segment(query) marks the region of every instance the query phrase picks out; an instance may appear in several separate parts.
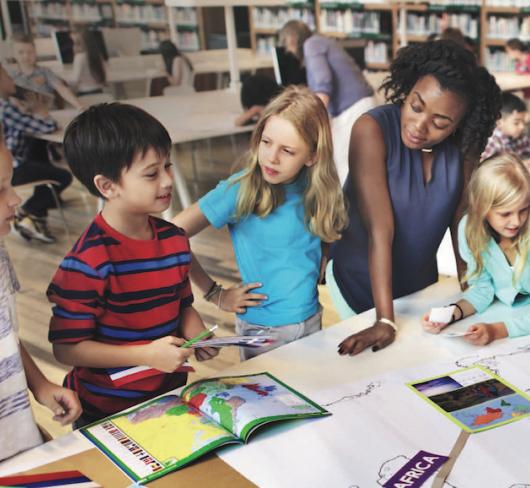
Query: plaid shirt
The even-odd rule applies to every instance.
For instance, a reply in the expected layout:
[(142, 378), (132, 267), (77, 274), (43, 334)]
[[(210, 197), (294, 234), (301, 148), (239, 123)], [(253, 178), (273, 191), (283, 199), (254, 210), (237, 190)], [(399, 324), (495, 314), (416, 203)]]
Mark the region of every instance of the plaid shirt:
[(26, 158), (27, 146), (27, 134), (51, 133), (57, 129), (57, 125), (54, 119), (50, 117), (43, 118), (23, 112), (16, 106), (8, 100), (0, 100), (0, 119), (2, 123), (5, 143), (13, 157), (14, 167), (23, 164)]
[(499, 128), (495, 128), (494, 132), (490, 137), (483, 153), (482, 152), (481, 160), (482, 160), (501, 153), (508, 153), (513, 154), (521, 159), (525, 159), (530, 158), (530, 139), (526, 134), (516, 139), (504, 135)]

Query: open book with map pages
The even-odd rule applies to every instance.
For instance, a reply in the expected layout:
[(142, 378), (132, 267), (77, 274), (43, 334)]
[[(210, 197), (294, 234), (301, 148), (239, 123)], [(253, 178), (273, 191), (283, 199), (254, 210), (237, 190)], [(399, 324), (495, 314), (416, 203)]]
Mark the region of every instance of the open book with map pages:
[(432, 378), (406, 383), (411, 389), (466, 432), (473, 433), (490, 429), (525, 418), (530, 416), (530, 397), (487, 369), (479, 365), (475, 365)]
[(104, 419), (81, 429), (82, 433), (136, 482), (149, 482), (187, 464), (222, 445), (230, 443), (244, 443), (255, 429), (269, 422), (293, 419), (327, 416), (329, 412), (268, 373), (215, 378), (194, 382), (184, 388), (180, 395), (168, 394), (140, 405), (127, 411)]

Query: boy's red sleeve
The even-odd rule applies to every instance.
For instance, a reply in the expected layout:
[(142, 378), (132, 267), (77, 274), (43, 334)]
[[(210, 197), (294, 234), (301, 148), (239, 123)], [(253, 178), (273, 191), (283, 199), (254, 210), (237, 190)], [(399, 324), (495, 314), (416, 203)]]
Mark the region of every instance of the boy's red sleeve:
[(48, 300), (53, 303), (48, 340), (53, 343), (74, 343), (93, 338), (95, 334), (96, 320), (103, 313), (105, 281), (97, 270), (75, 257), (67, 256), (61, 263), (48, 288), (47, 293)]

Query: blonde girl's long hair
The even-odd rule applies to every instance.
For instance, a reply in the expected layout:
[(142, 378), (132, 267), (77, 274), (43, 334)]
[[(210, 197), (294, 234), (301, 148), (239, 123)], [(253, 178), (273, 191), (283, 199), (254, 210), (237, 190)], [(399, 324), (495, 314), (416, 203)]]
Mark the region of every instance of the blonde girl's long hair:
[[(465, 282), (481, 273), (484, 265), (481, 253), (486, 249), (489, 239), (495, 236), (495, 232), (490, 226), (486, 218), (489, 211), (496, 208), (512, 205), (524, 198), (530, 204), (530, 175), (528, 171), (517, 157), (507, 154), (503, 154), (483, 161), (474, 172), (470, 180), (468, 190), (468, 214), (465, 229), (465, 236), (471, 253), (476, 263), (475, 269), (464, 278)], [(529, 220), (528, 218), (513, 241), (510, 249), (514, 249), (519, 256), (519, 260), (514, 271), (514, 284), (518, 281), (524, 268), (528, 255), (530, 240)]]
[(343, 196), (333, 158), (333, 151), (329, 118), (325, 107), (321, 100), (306, 88), (291, 86), (269, 103), (259, 121), (251, 137), (250, 148), (246, 156), (247, 166), (242, 175), (233, 181), (240, 182), (235, 218), (238, 220), (252, 213), (260, 217), (266, 217), (285, 201), (283, 185), (271, 185), (263, 177), (258, 158), (258, 152), (265, 126), (272, 116), (279, 116), (289, 121), (310, 149), (311, 154), (314, 158), (314, 164), (302, 170), (307, 181), (303, 197), (305, 221), (309, 230), (325, 242), (332, 242), (340, 238), (340, 232), (346, 227), (347, 217)]

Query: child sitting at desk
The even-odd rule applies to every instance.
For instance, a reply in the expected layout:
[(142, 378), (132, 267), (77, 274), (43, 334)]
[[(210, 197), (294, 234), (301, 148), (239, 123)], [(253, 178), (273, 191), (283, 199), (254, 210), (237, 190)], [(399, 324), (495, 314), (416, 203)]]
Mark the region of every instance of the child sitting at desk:
[(13, 167), (10, 153), (1, 140), (0, 145), (0, 366), (0, 405), (2, 406), (0, 420), (0, 461), (12, 456), (17, 453), (40, 444), (43, 440), (32, 414), (28, 392), (28, 385), (36, 400), (50, 409), (54, 414), (54, 419), (64, 425), (75, 421), (81, 412), (80, 404), (76, 394), (47, 380), (28, 353), (25, 347), (18, 339), (14, 299), (19, 285), (2, 239), (10, 230), (10, 226), (14, 219), (16, 207), (21, 201), (11, 185)]
[[(192, 264), (191, 277), (207, 298), (224, 310), (238, 312), (236, 319), (236, 333), (244, 335), (256, 335), (274, 331), (277, 341), (272, 345), (261, 348), (257, 351), (241, 349), (240, 354), (242, 361), (320, 330), (322, 313), (318, 298), (318, 283), (325, 268), (325, 258), (321, 248), (339, 238), (347, 220), (344, 203), (333, 158), (329, 118), (323, 102), (307, 88), (288, 87), (267, 106), (253, 133), (245, 169), (222, 182), (213, 190), (175, 217), (174, 222), (193, 236), (209, 225), (219, 228), (227, 225), (231, 235), (238, 265), (244, 284), (225, 290), (211, 279), (196, 261)], [(261, 288), (261, 293), (252, 293), (254, 288)]]
[(77, 96), (83, 96), (103, 93), (103, 88), (106, 82), (106, 61), (98, 43), (94, 31), (85, 28), (77, 32), (71, 34), (74, 51), (72, 83), (75, 87)]
[[(527, 313), (514, 318), (498, 317), (498, 322), (473, 324), (467, 330), (466, 340), (472, 344), (483, 345), (504, 337), (516, 337), (530, 334), (530, 229), (528, 220), (530, 200), (530, 174), (517, 158), (507, 153), (484, 161), (473, 173), (468, 188), (468, 211), (459, 224), (458, 240), (460, 254), (467, 264), (466, 280), (469, 286), (462, 298), (455, 305), (455, 311), (451, 323), (476, 313), (483, 313), (496, 298), (505, 305), (513, 307), (525, 307)], [(431, 322), (427, 313), (422, 318), (422, 325), (428, 332), (437, 333), (449, 324)]]
[(30, 36), (21, 34), (15, 34), (12, 39), (13, 47), (13, 54), (17, 64), (14, 67), (9, 69), (9, 74), (17, 84), (27, 86), (38, 92), (43, 91), (51, 95), (56, 91), (61, 97), (77, 109), (83, 109), (81, 102), (76, 97), (66, 83), (62, 80), (49, 69), (37, 65), (37, 56), (35, 46), (33, 40)]
[[(40, 133), (49, 133), (55, 131), (57, 127), (55, 120), (49, 115), (49, 109), (50, 97), (16, 85), (0, 64), (0, 118), (7, 147), (14, 157), (13, 185), (16, 186), (40, 180), (52, 180), (58, 183), (54, 187), (57, 196), (72, 182), (72, 177), (69, 171), (55, 166), (50, 163), (45, 146), (32, 144), (28, 135)], [(47, 211), (57, 205), (50, 189), (45, 185), (35, 186), (32, 196), (18, 210), (14, 228), (27, 240), (33, 239), (46, 243), (52, 243), (56, 241), (55, 237), (50, 231), (47, 224)]]
[(526, 133), (526, 126), (527, 108), (524, 102), (520, 98), (513, 94), (505, 91), (502, 95), (501, 118), (497, 120), (495, 129), (493, 133), (490, 137), (481, 158), (483, 160), (495, 155), (505, 153), (510, 153), (520, 158), (530, 171), (530, 139)]
[(266, 106), (272, 98), (279, 94), (282, 88), (271, 78), (267, 76), (259, 74), (255, 74), (245, 78), (242, 84), (240, 96), (241, 104), (245, 111), (236, 118), (235, 123), (236, 126), (242, 126), (256, 123), (263, 112)]
[[(193, 297), (188, 275), (191, 258), (188, 238), (183, 230), (163, 220), (151, 216), (167, 209), (170, 204), (173, 184), (171, 164), (168, 160), (171, 144), (169, 134), (159, 121), (141, 109), (130, 105), (114, 103), (93, 106), (75, 118), (66, 129), (64, 143), (66, 159), (74, 174), (91, 193), (105, 199), (105, 205), (61, 263), (47, 291), (48, 299), (55, 304), (50, 324), (49, 336), (55, 356), (60, 362), (74, 367), (65, 380), (66, 386), (78, 392), (84, 411), (77, 427), (99, 419), (186, 384), (187, 375), (178, 369), (190, 355), (192, 350), (178, 347), (205, 329), (201, 318), (192, 305)], [(148, 376), (130, 376), (128, 383), (115, 384), (112, 375), (139, 366), (149, 366)], [(207, 359), (218, 352), (214, 349), (196, 349), (196, 359)]]
[[(514, 38), (507, 41), (506, 46), (506, 53), (509, 58), (515, 62), (515, 70), (518, 74), (530, 76), (530, 54), (525, 44), (517, 38)], [(524, 98), (526, 99), (530, 98), (530, 88), (523, 89)]]

